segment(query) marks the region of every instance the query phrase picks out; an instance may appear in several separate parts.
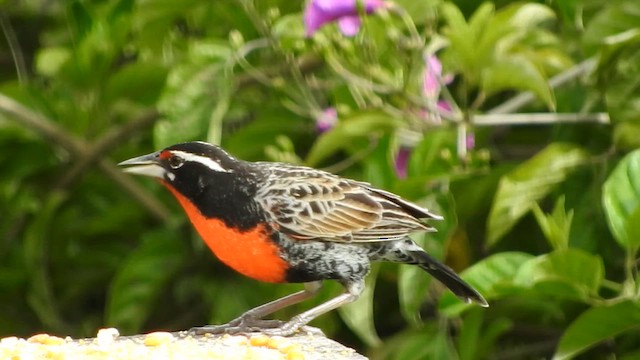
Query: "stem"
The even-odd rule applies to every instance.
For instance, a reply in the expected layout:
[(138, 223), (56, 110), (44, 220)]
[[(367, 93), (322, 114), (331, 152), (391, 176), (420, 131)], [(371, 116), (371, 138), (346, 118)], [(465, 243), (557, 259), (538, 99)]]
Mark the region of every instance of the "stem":
[(222, 128), (224, 117), (228, 110), (230, 105), (231, 100), (232, 90), (228, 87), (224, 87), (224, 90), (220, 92), (218, 101), (210, 117), (207, 138), (208, 142), (215, 144), (221, 144), (222, 132)]
[(495, 113), (491, 113), (486, 115), (475, 115), (473, 119), (473, 124), (477, 126), (490, 126), (513, 125), (523, 125), (567, 123), (583, 123), (590, 122), (602, 124), (609, 124), (610, 120), (607, 113), (594, 113), (590, 114), (572, 113), (513, 113), (507, 114)]
[(610, 290), (612, 290), (618, 292), (618, 293), (622, 291), (623, 289), (623, 285), (619, 283), (607, 279), (603, 279), (601, 286)]
[(637, 247), (633, 247), (632, 249), (628, 249), (626, 253), (625, 260), (625, 280), (623, 286), (623, 295), (632, 297), (634, 300), (638, 295), (638, 291), (635, 277), (636, 259)]
[(5, 13), (0, 11), (0, 27), (4, 34), (8, 44), (15, 65), (18, 82), (21, 84), (27, 81), (28, 75), (28, 69), (24, 57), (23, 53), (21, 49), (16, 35), (14, 30), (6, 16)]

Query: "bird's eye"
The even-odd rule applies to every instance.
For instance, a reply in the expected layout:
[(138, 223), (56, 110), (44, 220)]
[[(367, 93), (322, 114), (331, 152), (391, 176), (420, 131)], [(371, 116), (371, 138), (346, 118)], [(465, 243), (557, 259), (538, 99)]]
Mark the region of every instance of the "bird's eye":
[(173, 169), (176, 169), (180, 167), (184, 164), (184, 159), (178, 156), (174, 156), (176, 155), (169, 157), (167, 161), (168, 161), (169, 166)]

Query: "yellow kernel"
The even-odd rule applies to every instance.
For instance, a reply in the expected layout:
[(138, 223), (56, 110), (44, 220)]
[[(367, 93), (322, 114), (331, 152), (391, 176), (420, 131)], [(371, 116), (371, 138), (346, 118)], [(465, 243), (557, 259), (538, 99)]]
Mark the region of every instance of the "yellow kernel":
[(302, 349), (300, 345), (298, 344), (293, 344), (289, 343), (285, 345), (278, 349), (281, 353), (285, 354), (298, 352), (302, 353)]
[(65, 343), (65, 340), (62, 338), (45, 334), (38, 334), (30, 337), (30, 338), (26, 340), (31, 343), (37, 343), (45, 345), (60, 345)]
[(296, 351), (292, 351), (287, 353), (287, 360), (304, 360), (305, 358), (304, 353), (301, 352), (297, 350)]
[(64, 354), (60, 351), (47, 351), (45, 354), (45, 358), (49, 360), (64, 360)]
[(144, 344), (147, 346), (158, 346), (164, 344), (171, 343), (169, 342), (173, 341), (174, 337), (171, 333), (165, 332), (154, 332), (146, 335), (144, 340)]
[(273, 337), (272, 337), (268, 340), (267, 347), (274, 349), (278, 349), (284, 346), (288, 343), (286, 339), (283, 337), (279, 336), (275, 336)]
[(268, 336), (264, 335), (255, 335), (257, 336), (252, 336), (249, 341), (250, 345), (253, 346), (264, 346), (268, 344), (270, 339)]

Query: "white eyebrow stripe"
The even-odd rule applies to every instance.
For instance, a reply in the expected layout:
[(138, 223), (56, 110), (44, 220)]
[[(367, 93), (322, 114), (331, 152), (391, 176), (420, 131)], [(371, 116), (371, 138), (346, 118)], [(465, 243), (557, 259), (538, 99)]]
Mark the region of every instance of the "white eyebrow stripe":
[(180, 157), (186, 161), (197, 162), (201, 164), (214, 171), (230, 173), (234, 170), (223, 168), (220, 164), (208, 157), (198, 155), (182, 151), (176, 150), (171, 150), (172, 153)]

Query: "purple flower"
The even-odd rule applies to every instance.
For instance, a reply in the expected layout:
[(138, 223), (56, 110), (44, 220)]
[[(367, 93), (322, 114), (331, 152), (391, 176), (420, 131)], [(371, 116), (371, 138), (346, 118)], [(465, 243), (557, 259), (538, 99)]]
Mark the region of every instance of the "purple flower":
[(404, 180), (407, 176), (408, 170), (408, 164), (410, 155), (412, 150), (409, 148), (401, 147), (396, 155), (395, 160), (395, 172), (397, 177)]
[[(337, 22), (340, 30), (345, 36), (353, 36), (358, 33), (360, 26), (360, 20), (358, 12), (358, 0), (310, 0), (304, 12), (304, 21), (306, 29), (306, 34), (309, 38), (319, 29), (327, 23)], [(377, 10), (378, 8), (386, 6), (384, 0), (362, 0), (364, 11), (369, 14)]]
[(466, 148), (467, 150), (471, 150), (474, 149), (475, 145), (475, 135), (472, 133), (467, 133), (466, 138)]
[(453, 80), (451, 75), (442, 75), (442, 65), (438, 58), (434, 55), (425, 56), (425, 67), (423, 75), (423, 93), (429, 105), (424, 117), (435, 124), (439, 124), (441, 121), (441, 115), (448, 117), (452, 117), (453, 109), (450, 103), (445, 100), (439, 100), (441, 89), (443, 84), (448, 84)]
[(337, 111), (334, 107), (327, 107), (316, 119), (316, 128), (319, 133), (323, 133), (333, 128), (338, 122)]
[(434, 55), (430, 55), (425, 58), (425, 68), (423, 78), (423, 91), (424, 95), (430, 98), (438, 98), (442, 84), (449, 84), (454, 79), (450, 74), (446, 75), (442, 75), (442, 64), (438, 58)]
[(436, 98), (439, 96), (441, 85), (442, 65), (438, 58), (434, 55), (429, 55), (425, 60), (425, 65), (423, 85), (423, 94), (429, 98)]

